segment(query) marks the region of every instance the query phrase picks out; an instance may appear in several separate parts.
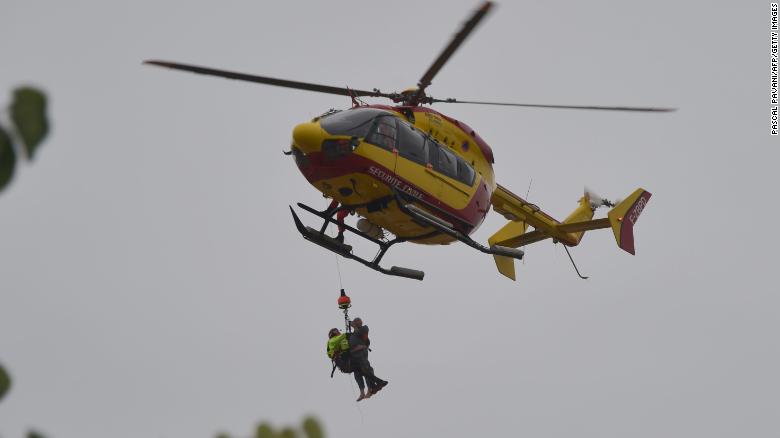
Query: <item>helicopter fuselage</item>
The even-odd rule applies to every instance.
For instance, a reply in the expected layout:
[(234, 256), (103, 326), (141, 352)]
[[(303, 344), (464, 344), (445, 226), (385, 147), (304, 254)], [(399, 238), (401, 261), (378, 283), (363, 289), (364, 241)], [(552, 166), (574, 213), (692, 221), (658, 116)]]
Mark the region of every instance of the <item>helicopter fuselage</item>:
[(427, 107), (371, 105), (327, 113), (294, 127), (291, 147), (298, 168), (310, 183), (326, 196), (351, 209), (374, 225), (415, 243), (432, 244), (448, 244), (456, 239), (444, 233), (431, 233), (431, 229), (412, 220), (398, 205), (398, 196), (422, 206), (431, 214), (452, 225), (454, 229), (466, 235), (475, 231), (483, 221), (490, 208), (491, 196), (496, 186), (492, 165), (493, 157), (490, 147), (468, 126)]

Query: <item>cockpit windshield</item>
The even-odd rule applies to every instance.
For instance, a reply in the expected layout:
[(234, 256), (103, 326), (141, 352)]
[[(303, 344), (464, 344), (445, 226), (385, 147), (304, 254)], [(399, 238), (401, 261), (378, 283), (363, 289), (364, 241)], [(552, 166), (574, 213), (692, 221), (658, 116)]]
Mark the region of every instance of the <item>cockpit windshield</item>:
[(389, 114), (387, 111), (373, 108), (355, 108), (334, 113), (323, 117), (320, 122), (323, 129), (332, 135), (346, 135), (356, 137), (365, 137), (371, 127), (371, 123), (376, 116)]

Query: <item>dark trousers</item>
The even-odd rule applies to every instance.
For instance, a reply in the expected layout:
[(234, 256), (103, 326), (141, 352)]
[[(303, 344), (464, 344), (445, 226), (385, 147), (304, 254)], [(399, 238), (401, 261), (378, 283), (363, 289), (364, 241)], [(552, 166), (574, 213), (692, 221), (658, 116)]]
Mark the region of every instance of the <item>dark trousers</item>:
[(373, 368), (372, 368), (368, 359), (368, 350), (362, 350), (357, 352), (353, 352), (351, 357), (353, 373), (360, 389), (364, 388), (362, 381), (364, 379), (366, 384), (371, 391), (384, 381), (383, 380), (375, 376)]
[[(357, 369), (356, 368), (352, 371), (356, 381), (361, 392), (364, 392), (365, 388), (364, 377), (362, 373)], [(371, 388), (371, 386), (368, 387)]]

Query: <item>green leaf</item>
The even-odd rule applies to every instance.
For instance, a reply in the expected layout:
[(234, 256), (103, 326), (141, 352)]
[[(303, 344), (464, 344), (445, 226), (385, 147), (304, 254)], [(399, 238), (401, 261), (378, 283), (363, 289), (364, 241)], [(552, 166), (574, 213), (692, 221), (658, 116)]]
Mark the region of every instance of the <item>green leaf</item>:
[(276, 435), (271, 426), (267, 423), (262, 423), (256, 428), (255, 438), (274, 438)]
[(9, 390), (11, 386), (11, 379), (9, 375), (4, 368), (0, 364), (0, 401)]
[(297, 438), (298, 436), (297, 432), (294, 429), (290, 428), (285, 428), (278, 434), (279, 438)]
[(33, 430), (29, 430), (27, 434), (27, 438), (46, 438), (45, 436)]
[(312, 417), (306, 417), (303, 422), (303, 429), (307, 437), (308, 438), (324, 438), (324, 433), (322, 427), (316, 419)]
[(16, 162), (16, 155), (12, 145), (11, 138), (1, 126), (0, 128), (0, 191), (2, 191), (7, 184), (12, 180)]
[(21, 87), (14, 90), (14, 98), (11, 108), (11, 118), (15, 125), (17, 131), (23, 142), (28, 158), (32, 159), (38, 147), (47, 134), (49, 129), (46, 114), (46, 97), (44, 93), (38, 89), (27, 87)]

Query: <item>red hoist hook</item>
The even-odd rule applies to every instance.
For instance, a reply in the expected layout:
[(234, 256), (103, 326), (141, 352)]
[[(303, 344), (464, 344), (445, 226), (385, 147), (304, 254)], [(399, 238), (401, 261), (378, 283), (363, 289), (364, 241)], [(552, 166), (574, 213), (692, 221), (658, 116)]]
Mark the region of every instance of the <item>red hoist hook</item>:
[(351, 333), (351, 328), (348, 314), (348, 310), (351, 306), (351, 299), (346, 294), (343, 288), (340, 291), (340, 296), (338, 299), (338, 307), (343, 311), (344, 315), (346, 331), (347, 333)]

